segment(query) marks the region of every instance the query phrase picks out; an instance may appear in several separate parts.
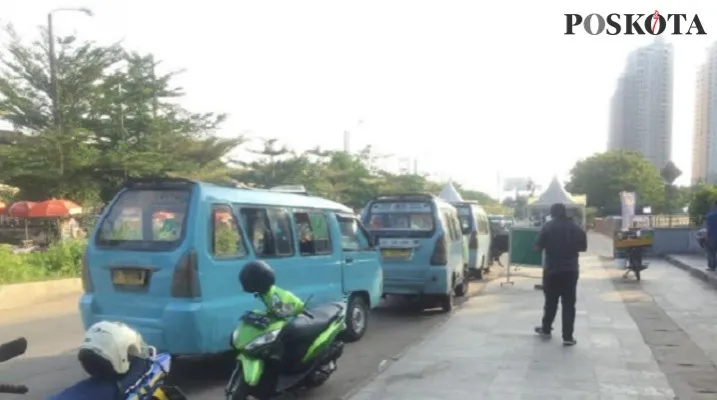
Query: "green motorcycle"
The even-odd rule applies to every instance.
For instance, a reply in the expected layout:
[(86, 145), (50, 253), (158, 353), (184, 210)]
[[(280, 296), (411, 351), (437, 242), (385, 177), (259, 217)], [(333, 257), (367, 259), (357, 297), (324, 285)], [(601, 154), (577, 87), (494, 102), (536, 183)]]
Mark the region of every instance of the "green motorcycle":
[(243, 400), (252, 397), (261, 400), (267, 400), (285, 393), (322, 385), (336, 369), (336, 362), (343, 352), (343, 343), (337, 336), (346, 329), (345, 316), (347, 307), (345, 303), (332, 303), (309, 309), (305, 308), (310, 298), (304, 302), (290, 292), (272, 285), (267, 294), (256, 294), (266, 307), (266, 311), (249, 311), (242, 316), (231, 337), (231, 345), (238, 353), (236, 366), (225, 389), (226, 400)]

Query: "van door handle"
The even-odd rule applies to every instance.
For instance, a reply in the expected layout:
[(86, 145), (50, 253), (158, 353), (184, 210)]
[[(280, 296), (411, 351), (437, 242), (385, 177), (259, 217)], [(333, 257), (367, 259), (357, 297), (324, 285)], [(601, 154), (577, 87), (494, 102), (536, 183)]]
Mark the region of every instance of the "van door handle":
[(349, 257), (350, 258), (346, 258), (345, 261), (346, 264), (350, 264), (353, 263), (354, 259)]

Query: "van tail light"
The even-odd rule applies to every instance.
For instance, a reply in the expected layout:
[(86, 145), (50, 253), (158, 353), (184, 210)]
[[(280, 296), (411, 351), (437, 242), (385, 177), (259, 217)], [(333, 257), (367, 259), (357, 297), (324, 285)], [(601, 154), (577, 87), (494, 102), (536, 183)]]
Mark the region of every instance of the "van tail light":
[(478, 244), (477, 231), (476, 233), (475, 231), (471, 233), (469, 241), (469, 249), (474, 250), (478, 249)]
[(81, 263), (81, 280), (84, 293), (90, 293), (94, 292), (94, 286), (91, 279), (87, 258), (87, 249), (83, 253)]
[(441, 235), (437, 240), (434, 249), (431, 259), (431, 265), (447, 265), (447, 245), (445, 235)]
[(201, 297), (201, 291), (198, 272), (198, 265), (196, 251), (189, 251), (182, 255), (175, 268), (172, 281), (171, 293), (172, 297), (183, 298), (196, 298)]

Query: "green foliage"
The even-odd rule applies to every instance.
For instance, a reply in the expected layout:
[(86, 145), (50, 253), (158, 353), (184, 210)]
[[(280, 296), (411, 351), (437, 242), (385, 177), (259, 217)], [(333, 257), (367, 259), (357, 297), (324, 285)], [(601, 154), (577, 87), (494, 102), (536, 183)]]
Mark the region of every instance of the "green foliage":
[(636, 191), (638, 205), (652, 205), (654, 214), (661, 212), (665, 207), (665, 186), (658, 170), (640, 155), (632, 152), (614, 151), (594, 155), (584, 160), (577, 162), (570, 172), (572, 178), (565, 188), (570, 192), (576, 194), (587, 194), (588, 207), (595, 207), (601, 215), (612, 215), (620, 213), (620, 206), (619, 191)]
[(690, 221), (695, 225), (702, 225), (704, 222), (704, 218), (709, 211), (714, 207), (715, 201), (717, 201), (717, 187), (701, 184), (694, 188), (689, 204), (689, 211)]
[(237, 256), (240, 252), (241, 248), (240, 235), (234, 228), (227, 224), (222, 224), (215, 229), (214, 235), (214, 256), (227, 257)]
[(126, 178), (146, 176), (181, 176), (221, 183), (228, 183), (230, 169), (220, 160), (241, 142), (243, 138), (215, 138), (213, 134), (226, 117), (209, 113), (192, 113), (177, 104), (184, 93), (170, 83), (176, 72), (160, 75), (155, 72), (157, 63), (152, 56), (128, 52), (119, 45), (101, 46), (92, 42), (82, 42), (73, 37), (57, 39), (57, 74), (59, 90), (58, 108), (61, 124), (55, 124), (52, 105), (54, 93), (51, 89), (46, 47), (47, 36), (43, 35), (40, 41), (26, 43), (8, 26), (6, 47), (0, 54), (0, 117), (21, 134), (8, 144), (0, 145), (0, 181), (21, 189), (21, 198), (28, 200), (43, 200), (48, 197), (69, 198), (87, 206), (110, 200)]
[(13, 254), (11, 246), (7, 245), (0, 245), (0, 257), (3, 261), (0, 265), (0, 284), (27, 282), (33, 281), (74, 277), (79, 276), (81, 269), (81, 260), (87, 242), (83, 240), (68, 240), (51, 245), (46, 251), (33, 252), (21, 254)]

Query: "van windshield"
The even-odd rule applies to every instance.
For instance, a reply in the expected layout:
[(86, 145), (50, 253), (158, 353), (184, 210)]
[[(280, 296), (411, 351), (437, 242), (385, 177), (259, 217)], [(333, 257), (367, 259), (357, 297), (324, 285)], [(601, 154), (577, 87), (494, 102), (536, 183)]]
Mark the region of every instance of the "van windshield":
[(368, 228), (372, 230), (402, 230), (433, 231), (435, 227), (433, 209), (430, 203), (426, 202), (377, 202), (372, 205), (368, 215), (367, 222)]
[(456, 207), (461, 225), (461, 230), (463, 235), (470, 234), (473, 227), (470, 206), (456, 206)]
[(169, 250), (177, 246), (182, 239), (185, 228), (187, 211), (191, 193), (187, 190), (130, 190), (121, 193), (103, 220), (98, 231), (96, 241), (98, 245), (115, 247), (119, 249), (134, 250)]

